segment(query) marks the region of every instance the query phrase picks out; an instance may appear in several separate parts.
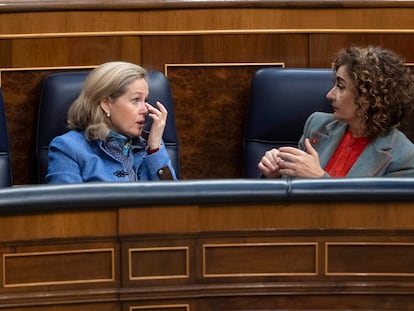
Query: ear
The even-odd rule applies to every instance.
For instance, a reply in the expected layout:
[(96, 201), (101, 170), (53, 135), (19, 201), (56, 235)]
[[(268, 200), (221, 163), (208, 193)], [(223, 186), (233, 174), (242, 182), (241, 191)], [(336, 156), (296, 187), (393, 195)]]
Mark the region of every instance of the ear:
[(105, 114), (109, 113), (111, 109), (111, 104), (112, 104), (109, 98), (108, 97), (103, 99), (100, 102), (100, 106), (102, 110), (103, 110)]

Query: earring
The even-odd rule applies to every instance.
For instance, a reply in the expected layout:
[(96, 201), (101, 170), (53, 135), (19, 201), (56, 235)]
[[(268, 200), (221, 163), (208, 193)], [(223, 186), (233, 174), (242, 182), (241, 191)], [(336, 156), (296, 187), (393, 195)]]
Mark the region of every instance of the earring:
[(111, 114), (109, 113), (111, 112), (107, 112), (106, 115), (108, 118), (109, 118)]

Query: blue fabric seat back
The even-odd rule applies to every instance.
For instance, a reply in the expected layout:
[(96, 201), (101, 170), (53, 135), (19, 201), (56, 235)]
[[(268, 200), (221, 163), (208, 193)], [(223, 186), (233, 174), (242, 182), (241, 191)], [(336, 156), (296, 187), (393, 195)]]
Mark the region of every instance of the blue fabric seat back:
[[(79, 94), (85, 80), (90, 71), (79, 71), (77, 72), (65, 72), (55, 73), (48, 76), (43, 79), (40, 99), (38, 115), (36, 141), (37, 177), (39, 183), (45, 183), (45, 177), (47, 172), (48, 154), (48, 147), (53, 138), (68, 131), (66, 126), (67, 112), (70, 106)], [(173, 101), (169, 81), (163, 73), (156, 71), (148, 71), (149, 96), (146, 101), (155, 106), (157, 100), (164, 104), (168, 112), (168, 116), (163, 138), (177, 175), (179, 177), (179, 155), (178, 142), (176, 130)], [(149, 127), (151, 122), (147, 122)]]
[(257, 71), (251, 81), (249, 100), (244, 134), (243, 149), (243, 177), (250, 178), (259, 178), (260, 174), (257, 164), (268, 149), (284, 146), (296, 146), (302, 134), (305, 121), (312, 112), (319, 111), (332, 112), (331, 104), (326, 98), (327, 92), (332, 88), (334, 81), (334, 73), (332, 69), (294, 68), (265, 68)]
[(4, 101), (1, 89), (0, 87), (0, 187), (7, 187), (12, 186), (12, 174), (11, 155), (9, 141), (7, 125), (5, 112)]

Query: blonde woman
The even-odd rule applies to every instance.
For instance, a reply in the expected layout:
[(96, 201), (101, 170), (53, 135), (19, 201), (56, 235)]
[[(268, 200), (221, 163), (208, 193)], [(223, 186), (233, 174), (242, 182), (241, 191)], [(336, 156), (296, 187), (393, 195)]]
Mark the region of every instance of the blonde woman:
[[(162, 103), (157, 102), (158, 109), (145, 102), (149, 92), (146, 70), (138, 65), (126, 62), (109, 62), (101, 65), (93, 70), (88, 76), (78, 97), (71, 106), (68, 112), (68, 126), (70, 131), (54, 139), (49, 147), (48, 173), (46, 177), (48, 183), (58, 184), (92, 182), (131, 182), (153, 180), (160, 180), (161, 174), (163, 179), (167, 176), (171, 179), (177, 179), (170, 159), (163, 143), (162, 138), (168, 113)], [(144, 132), (144, 122), (147, 115), (152, 119), (152, 126), (149, 133)]]

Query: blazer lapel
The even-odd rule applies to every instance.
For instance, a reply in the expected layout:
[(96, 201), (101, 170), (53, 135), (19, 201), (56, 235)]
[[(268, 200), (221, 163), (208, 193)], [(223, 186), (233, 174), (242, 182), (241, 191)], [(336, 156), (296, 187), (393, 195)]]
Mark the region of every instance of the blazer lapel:
[(326, 165), (336, 149), (346, 130), (348, 126), (344, 123), (335, 121), (326, 125), (325, 131), (315, 132), (313, 135), (318, 143), (317, 150), (319, 155), (319, 159), (322, 167), (326, 167)]
[(360, 156), (354, 164), (348, 173), (346, 177), (361, 176), (377, 176), (386, 165), (390, 161), (392, 157), (391, 153), (387, 151), (392, 148), (392, 143), (393, 139), (382, 137), (378, 137), (366, 147)]

